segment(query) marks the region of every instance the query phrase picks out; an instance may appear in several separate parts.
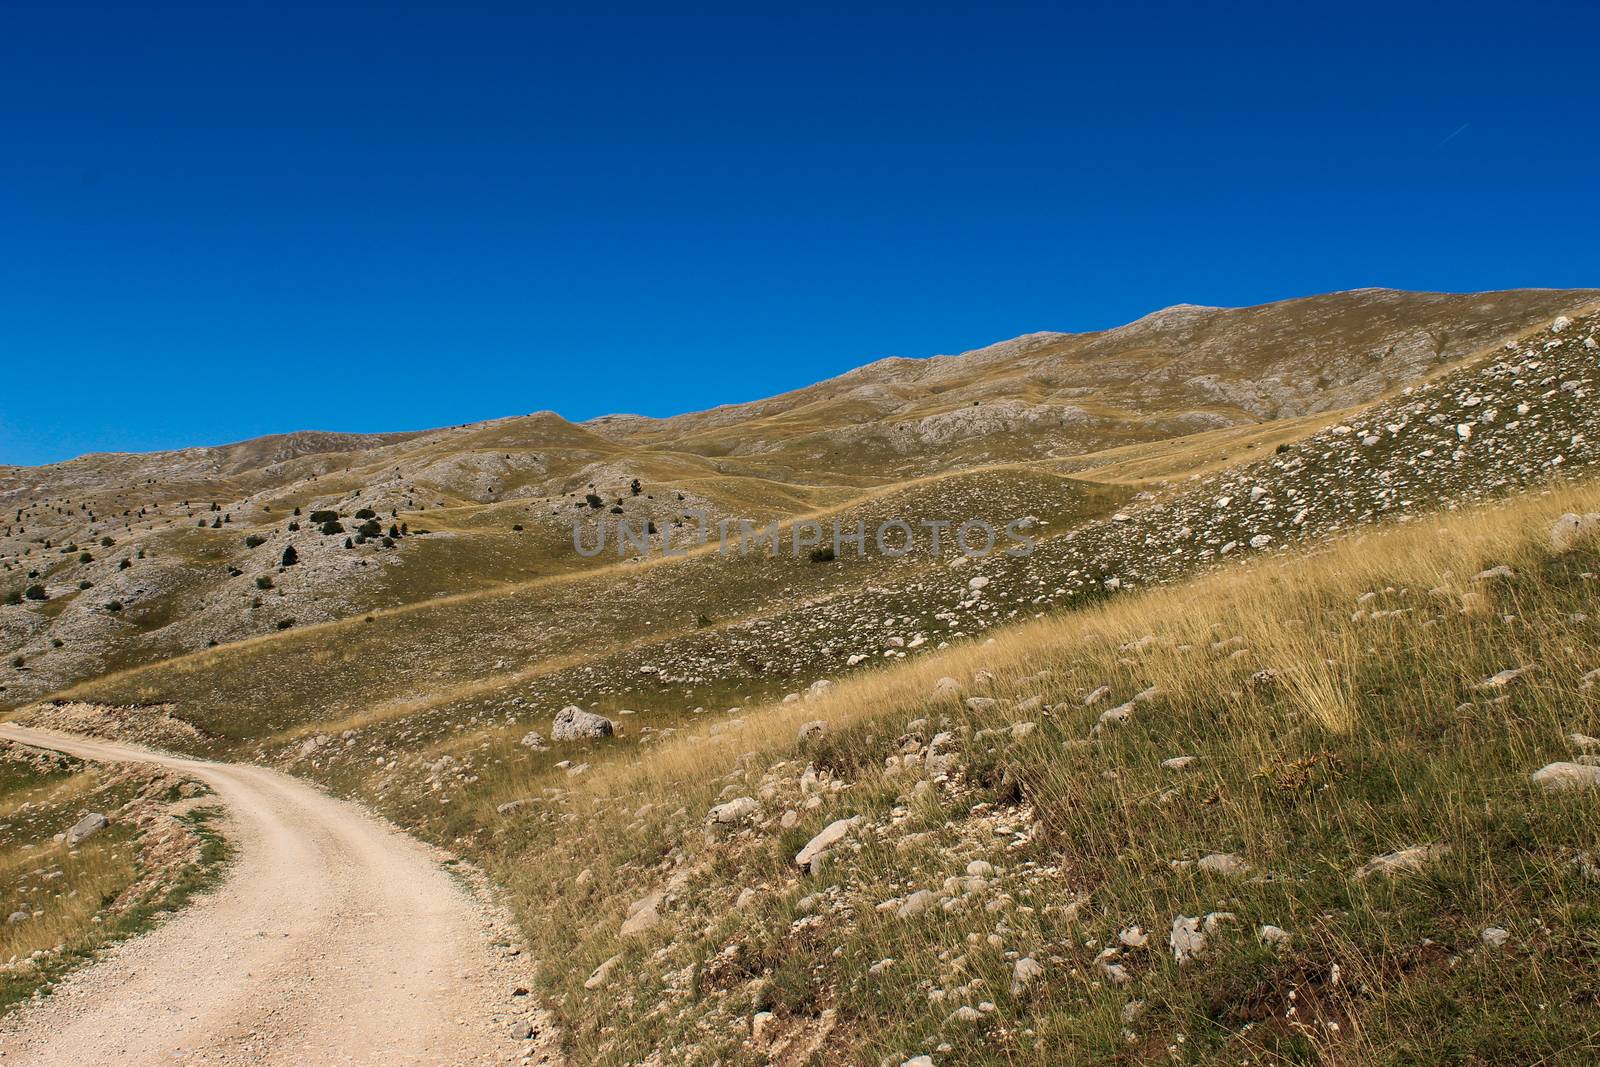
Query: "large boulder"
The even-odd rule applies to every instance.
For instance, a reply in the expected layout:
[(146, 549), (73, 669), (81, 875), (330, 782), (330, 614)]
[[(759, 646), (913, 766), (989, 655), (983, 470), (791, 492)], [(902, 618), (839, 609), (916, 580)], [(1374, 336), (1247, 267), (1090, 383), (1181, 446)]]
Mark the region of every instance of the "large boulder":
[(1533, 773), (1532, 782), (1549, 792), (1600, 789), (1600, 767), (1562, 761), (1550, 763)]
[(859, 816), (838, 820), (828, 825), (797, 853), (794, 859), (796, 866), (805, 871), (809, 871), (814, 861), (829, 849), (844, 839), (859, 820)]
[(715, 806), (707, 813), (706, 822), (709, 825), (732, 826), (748, 821), (759, 812), (760, 806), (757, 801), (750, 797), (740, 797)]
[(1550, 531), (1550, 539), (1553, 550), (1557, 552), (1565, 552), (1580, 542), (1600, 532), (1600, 512), (1583, 515), (1568, 513), (1556, 520)]
[(663, 897), (662, 893), (654, 893), (633, 903), (628, 910), (628, 914), (619, 932), (620, 936), (626, 938), (640, 934), (656, 926), (662, 920), (659, 910)]
[(86, 815), (68, 831), (65, 839), (68, 847), (75, 847), (84, 840), (105, 828), (108, 824), (108, 819), (101, 813), (91, 813)]
[(603, 716), (582, 710), (576, 706), (569, 705), (559, 711), (553, 722), (552, 736), (555, 741), (570, 741), (611, 737), (615, 731), (615, 725), (611, 720)]

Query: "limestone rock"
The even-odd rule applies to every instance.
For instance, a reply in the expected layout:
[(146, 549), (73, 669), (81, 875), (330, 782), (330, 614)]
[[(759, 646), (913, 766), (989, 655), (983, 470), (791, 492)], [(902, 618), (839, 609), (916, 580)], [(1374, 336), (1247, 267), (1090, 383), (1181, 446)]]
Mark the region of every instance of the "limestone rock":
[(555, 717), (552, 728), (552, 736), (557, 741), (571, 741), (609, 737), (614, 734), (615, 724), (606, 717), (585, 711), (571, 704), (561, 710)]

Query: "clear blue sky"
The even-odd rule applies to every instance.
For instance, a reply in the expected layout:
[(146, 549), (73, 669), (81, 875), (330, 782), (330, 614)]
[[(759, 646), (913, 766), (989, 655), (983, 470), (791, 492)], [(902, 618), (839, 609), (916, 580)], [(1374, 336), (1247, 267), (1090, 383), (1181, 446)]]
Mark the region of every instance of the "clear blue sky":
[(1286, 15), (1291, 4), (1206, 14), (1193, 5), (1087, 8), (838, 5), (763, 15), (701, 7), (661, 15), (580, 5), (545, 14), (528, 5), (75, 4), (11, 4), (0, 27), (0, 462), (41, 463), (82, 453), (216, 443), (296, 428), (373, 430), (429, 427), (550, 408), (576, 420), (616, 410), (661, 415), (772, 394), (883, 356), (954, 352), (1031, 330), (1107, 328), (1169, 303), (1243, 304), (1367, 285), (1449, 290), (1600, 285), (1594, 6), (1499, 5), (1444, 14), (1398, 4)]

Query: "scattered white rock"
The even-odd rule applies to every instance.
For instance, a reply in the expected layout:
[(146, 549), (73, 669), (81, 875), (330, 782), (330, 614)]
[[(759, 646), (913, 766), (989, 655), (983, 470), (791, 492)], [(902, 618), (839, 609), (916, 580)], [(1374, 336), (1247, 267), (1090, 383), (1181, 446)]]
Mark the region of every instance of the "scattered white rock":
[(1557, 792), (1600, 788), (1600, 767), (1570, 762), (1559, 761), (1550, 763), (1533, 773), (1530, 780), (1548, 792)]
[(809, 870), (816, 859), (845, 838), (859, 821), (860, 816), (854, 816), (849, 818), (838, 820), (830, 824), (815, 836), (795, 855), (794, 864), (803, 870)]
[(726, 826), (734, 825), (748, 821), (760, 810), (760, 805), (754, 798), (743, 796), (715, 806), (709, 810), (705, 820), (707, 824)]
[(1023, 957), (1014, 963), (1011, 990), (1013, 996), (1020, 995), (1031, 984), (1043, 976), (1045, 972), (1044, 966), (1031, 957)]
[(621, 962), (623, 956), (619, 954), (611, 957), (599, 965), (584, 983), (584, 988), (591, 991), (599, 988), (605, 984), (614, 968)]
[(1375, 857), (1357, 871), (1354, 877), (1358, 881), (1364, 881), (1375, 875), (1390, 876), (1401, 873), (1416, 872), (1449, 852), (1449, 845), (1435, 843), (1411, 847)]
[(1242, 877), (1248, 874), (1251, 868), (1248, 862), (1236, 854), (1228, 853), (1213, 853), (1202, 857), (1196, 864), (1196, 868), (1203, 872), (1228, 877)]
[(1265, 924), (1258, 929), (1257, 937), (1261, 943), (1270, 947), (1287, 947), (1293, 938), (1288, 932), (1275, 925)]

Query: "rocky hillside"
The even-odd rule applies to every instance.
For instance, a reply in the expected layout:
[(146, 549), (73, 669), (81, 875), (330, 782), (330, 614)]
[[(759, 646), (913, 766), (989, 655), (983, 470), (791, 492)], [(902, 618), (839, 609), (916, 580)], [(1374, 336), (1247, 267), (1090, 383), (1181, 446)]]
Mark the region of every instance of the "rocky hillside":
[[(484, 864), (511, 894), (539, 958), (535, 993), (557, 1016), (575, 1061), (617, 1064), (867, 1062), (911, 1067), (1028, 1062), (1584, 1063), (1594, 1049), (1592, 788), (1600, 788), (1600, 652), (1589, 607), (1600, 562), (1600, 314), (1586, 293), (1441, 297), (1365, 292), (1235, 311), (1181, 307), (1091, 338), (1033, 337), (957, 359), (884, 363), (786, 398), (659, 422), (615, 418), (577, 427), (548, 413), (303, 454), (253, 467), (184, 460), (217, 498), (124, 486), (16, 500), (1, 564), (0, 634), (13, 656), (1, 698), (25, 721), (277, 766), (312, 779)], [(806, 522), (1016, 520), (1037, 545), (1028, 555), (853, 552), (579, 556), (570, 529), (612, 536), (625, 520), (688, 536), (690, 511), (779, 523), (784, 546)], [(1057, 406), (1068, 389), (1091, 390), (1110, 421), (1092, 432), (967, 414)], [(1234, 398), (1203, 431), (1172, 437), (1170, 420), (1224, 380)], [(921, 447), (899, 449), (891, 435), (941, 406), (948, 417)], [(1332, 368), (1326, 399), (1302, 389), (1307, 351)], [(1430, 344), (1394, 340), (1426, 318)]]
[[(811, 388), (765, 401), (664, 420), (612, 417), (576, 427), (550, 412), (422, 433), (381, 435), (293, 434), (227, 446), (142, 455), (91, 456), (43, 468), (0, 468), (0, 641), (6, 656), (0, 703), (14, 705), (96, 675), (247, 638), (471, 592), (582, 576), (615, 559), (586, 560), (570, 550), (572, 516), (618, 517), (681, 531), (686, 513), (764, 521), (845, 510), (882, 515), (910, 481), (931, 476), (954, 495), (915, 504), (1001, 519), (1031, 515), (1048, 523), (1063, 501), (1049, 462), (1090, 467), (1099, 451), (1294, 424), (1289, 417), (1369, 403), (1592, 300), (1592, 292), (1521, 291), (1463, 296), (1366, 290), (1243, 309), (1174, 308), (1100, 334), (1034, 334), (959, 357), (881, 361)], [(742, 573), (712, 581), (705, 605), (681, 605), (690, 617), (767, 616), (760, 594), (781, 589), (789, 599), (850, 596), (862, 604), (850, 617), (882, 615), (869, 573), (857, 569), (849, 593), (812, 571), (741, 592)], [(1034, 610), (1058, 601), (1074, 583), (1039, 577)], [(978, 473), (1000, 465), (1035, 472), (994, 479)], [(960, 597), (916, 597), (959, 612)], [(1381, 460), (1390, 450), (1371, 444), (1365, 455)], [(941, 624), (912, 612), (918, 627)], [(973, 471), (964, 483), (938, 480)]]

